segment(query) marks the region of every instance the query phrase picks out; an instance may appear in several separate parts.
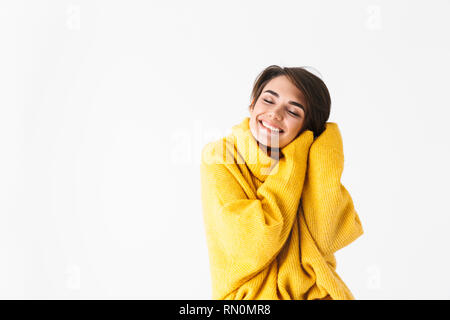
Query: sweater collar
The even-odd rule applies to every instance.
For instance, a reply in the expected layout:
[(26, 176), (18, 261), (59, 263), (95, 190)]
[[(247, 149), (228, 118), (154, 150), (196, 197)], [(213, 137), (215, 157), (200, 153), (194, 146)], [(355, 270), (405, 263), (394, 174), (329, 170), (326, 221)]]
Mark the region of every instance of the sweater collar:
[(242, 122), (232, 127), (232, 135), (235, 139), (235, 144), (238, 152), (247, 166), (255, 177), (264, 182), (270, 172), (278, 162), (278, 160), (272, 158), (259, 146), (250, 129), (249, 123), (251, 118), (245, 117)]

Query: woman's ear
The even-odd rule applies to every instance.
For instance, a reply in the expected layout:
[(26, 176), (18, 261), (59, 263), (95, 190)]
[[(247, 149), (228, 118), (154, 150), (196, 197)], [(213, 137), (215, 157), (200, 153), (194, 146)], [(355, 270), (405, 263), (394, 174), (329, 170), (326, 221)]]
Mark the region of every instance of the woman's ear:
[(253, 98), (250, 105), (249, 106), (249, 110), (252, 111), (253, 111), (254, 106), (255, 98)]

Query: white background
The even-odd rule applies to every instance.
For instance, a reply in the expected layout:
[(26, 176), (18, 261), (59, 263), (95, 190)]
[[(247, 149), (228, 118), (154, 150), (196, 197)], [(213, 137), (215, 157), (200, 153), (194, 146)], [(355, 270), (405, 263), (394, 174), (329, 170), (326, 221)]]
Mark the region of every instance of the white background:
[(450, 145), (448, 137), (450, 50), (450, 1), (85, 1), (0, 1), (0, 298), (40, 298), (211, 299), (211, 284), (200, 197), (199, 162), (202, 145), (227, 133), (247, 115), (251, 88), (256, 77), (267, 65), (310, 66), (319, 72), (329, 89), (333, 100), (330, 121), (338, 122), (344, 142), (345, 160), (343, 183), (351, 194), (365, 231), (363, 236), (336, 254), (338, 272), (357, 299), (450, 299), (450, 240), (449, 179)]

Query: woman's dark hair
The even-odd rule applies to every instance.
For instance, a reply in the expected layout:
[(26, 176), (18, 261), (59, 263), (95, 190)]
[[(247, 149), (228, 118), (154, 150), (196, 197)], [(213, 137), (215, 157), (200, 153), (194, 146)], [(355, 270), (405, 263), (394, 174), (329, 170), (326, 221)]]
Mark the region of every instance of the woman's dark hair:
[(251, 103), (249, 108), (253, 109), (255, 103), (258, 99), (265, 85), (271, 80), (276, 77), (283, 75), (287, 76), (290, 80), (304, 95), (306, 100), (305, 113), (305, 118), (303, 126), (299, 134), (305, 130), (310, 129), (313, 133), (315, 138), (319, 136), (325, 129), (325, 124), (329, 118), (331, 105), (331, 100), (329, 92), (324, 82), (319, 77), (308, 71), (303, 67), (281, 67), (277, 65), (271, 65), (262, 71), (255, 80), (251, 96)]

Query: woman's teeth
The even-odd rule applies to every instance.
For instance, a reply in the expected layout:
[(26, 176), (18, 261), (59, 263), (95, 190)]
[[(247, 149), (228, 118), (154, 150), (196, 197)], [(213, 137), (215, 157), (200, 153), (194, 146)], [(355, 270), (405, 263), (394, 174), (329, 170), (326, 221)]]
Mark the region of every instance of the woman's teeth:
[(275, 128), (271, 126), (267, 123), (261, 120), (260, 122), (264, 128), (268, 129), (272, 132), (280, 133), (283, 132), (282, 130)]

